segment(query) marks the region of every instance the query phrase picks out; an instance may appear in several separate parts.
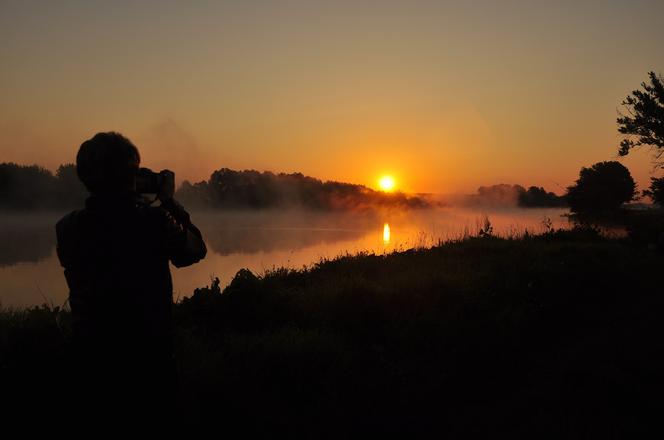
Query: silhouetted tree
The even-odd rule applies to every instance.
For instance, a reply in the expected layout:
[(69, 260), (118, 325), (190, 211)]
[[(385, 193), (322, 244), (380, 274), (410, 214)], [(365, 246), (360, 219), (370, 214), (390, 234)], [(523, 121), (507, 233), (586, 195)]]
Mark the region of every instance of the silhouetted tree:
[(530, 186), (528, 190), (520, 193), (518, 201), (520, 207), (558, 207), (567, 205), (564, 197), (561, 197), (552, 192), (548, 192), (542, 187)]
[(13, 163), (0, 163), (0, 207), (7, 209), (18, 209), (51, 208), (58, 204), (55, 200), (56, 179), (50, 171), (37, 165), (24, 166)]
[(475, 198), (475, 202), (488, 205), (505, 206), (514, 206), (518, 204), (520, 195), (526, 191), (525, 188), (520, 185), (514, 185), (502, 183), (488, 186), (480, 186), (477, 191), (477, 197)]
[(649, 196), (654, 202), (663, 207), (664, 207), (664, 177), (662, 178), (651, 178), (651, 184), (648, 190), (644, 190), (643, 193), (644, 196)]
[(78, 177), (75, 164), (63, 164), (58, 167), (55, 174), (57, 189), (56, 199), (59, 206), (71, 207), (82, 206), (88, 194), (87, 190)]
[(583, 167), (580, 172), (580, 176), (575, 185), (569, 187), (566, 197), (572, 211), (579, 213), (599, 213), (618, 209), (622, 204), (634, 199), (636, 185), (628, 169), (617, 161), (608, 161), (594, 164), (589, 168)]
[(71, 208), (82, 205), (87, 195), (87, 191), (78, 178), (75, 165), (71, 164), (61, 165), (54, 174), (50, 171), (37, 165), (20, 165), (13, 163), (0, 163), (0, 208), (13, 210), (48, 209), (54, 209)]
[(176, 196), (178, 200), (183, 200), (187, 205), (193, 208), (212, 208), (213, 204), (211, 199), (208, 182), (204, 181), (193, 184), (187, 180), (184, 180), (176, 192)]
[(547, 192), (544, 188), (532, 186), (526, 190), (523, 186), (516, 184), (498, 184), (487, 186), (480, 186), (477, 191), (477, 195), (471, 196), (470, 202), (475, 204), (499, 206), (516, 206), (529, 208), (534, 207), (558, 207), (566, 205), (565, 198), (557, 195), (551, 192)]
[(627, 108), (627, 115), (621, 114), (617, 119), (618, 131), (626, 136), (620, 143), (619, 156), (626, 156), (632, 148), (648, 144), (653, 149), (656, 163), (660, 166), (664, 165), (660, 160), (664, 151), (664, 79), (651, 71), (648, 75), (651, 83), (642, 82), (642, 90), (634, 90), (621, 104)]

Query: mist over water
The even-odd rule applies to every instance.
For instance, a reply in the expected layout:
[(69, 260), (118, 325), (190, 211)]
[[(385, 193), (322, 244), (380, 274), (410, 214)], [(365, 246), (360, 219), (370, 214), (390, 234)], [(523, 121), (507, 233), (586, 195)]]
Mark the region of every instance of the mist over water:
[[(554, 228), (568, 228), (568, 218), (560, 216), (567, 210), (551, 208), (534, 209), (483, 207), (468, 208), (447, 207), (443, 208), (401, 211), (382, 211), (342, 213), (326, 213), (306, 211), (262, 211), (192, 212), (192, 219), (200, 227), (208, 247), (208, 254), (205, 260), (190, 267), (172, 270), (175, 299), (190, 296), (195, 288), (209, 284), (211, 277), (219, 277), (223, 285), (227, 284), (239, 269), (248, 268), (258, 274), (281, 266), (299, 268), (349, 253), (366, 252), (381, 253), (435, 245), (440, 242), (478, 234), (488, 216), (495, 235), (512, 236), (526, 232), (537, 233), (545, 231), (549, 220)], [(69, 293), (55, 251), (55, 224), (62, 214), (51, 213), (7, 214), (0, 215), (0, 239), (4, 245), (0, 249), (0, 303), (4, 306), (27, 306), (48, 303), (63, 305)]]

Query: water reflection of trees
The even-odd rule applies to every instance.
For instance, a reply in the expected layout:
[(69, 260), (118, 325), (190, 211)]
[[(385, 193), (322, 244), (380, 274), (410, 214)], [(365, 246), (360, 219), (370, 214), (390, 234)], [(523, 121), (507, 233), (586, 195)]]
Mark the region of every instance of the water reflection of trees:
[(3, 244), (0, 247), (0, 267), (12, 265), (25, 262), (38, 262), (49, 257), (55, 245), (55, 238), (54, 221), (47, 219), (35, 217), (6, 217), (0, 219), (0, 242)]
[[(365, 216), (301, 213), (297, 214), (266, 211), (257, 213), (247, 212), (230, 212), (222, 214), (204, 215), (194, 215), (194, 221), (201, 229), (210, 250), (221, 255), (236, 253), (249, 253), (285, 250), (295, 250), (310, 246), (361, 238), (371, 228), (376, 228), (374, 217)], [(30, 214), (21, 213), (13, 215), (0, 215), (0, 267), (26, 262), (38, 262), (49, 257), (55, 245), (55, 231), (54, 226), (59, 216), (52, 213), (40, 214), (36, 213)]]
[(340, 230), (318, 230), (286, 229), (270, 228), (264, 229), (235, 228), (231, 229), (219, 229), (205, 233), (206, 244), (216, 253), (223, 255), (235, 253), (251, 253), (284, 250), (295, 250), (314, 245), (359, 239), (366, 231)]
[(200, 226), (209, 249), (220, 255), (226, 255), (234, 253), (250, 253), (286, 250), (296, 250), (313, 245), (355, 240), (365, 235), (369, 227), (369, 218), (353, 218), (349, 216), (318, 216), (310, 214), (303, 214), (255, 213), (247, 212), (205, 216), (195, 221)]

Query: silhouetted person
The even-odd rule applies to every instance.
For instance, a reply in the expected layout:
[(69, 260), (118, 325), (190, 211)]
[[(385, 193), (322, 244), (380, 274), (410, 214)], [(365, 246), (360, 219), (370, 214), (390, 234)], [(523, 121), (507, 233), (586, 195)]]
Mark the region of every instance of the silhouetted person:
[(69, 297), (74, 329), (75, 364), (74, 372), (76, 411), (71, 417), (82, 422), (131, 423), (159, 426), (176, 414), (177, 379), (173, 351), (172, 318), (172, 284), (169, 261), (179, 268), (193, 264), (206, 257), (206, 248), (199, 230), (190, 222), (188, 213), (173, 200), (174, 174), (163, 171), (157, 194), (161, 206), (152, 206), (141, 201), (136, 189), (140, 158), (138, 150), (128, 139), (117, 133), (99, 133), (82, 144), (76, 158), (77, 175), (91, 193), (83, 209), (71, 212), (57, 223), (57, 251), (70, 291)]

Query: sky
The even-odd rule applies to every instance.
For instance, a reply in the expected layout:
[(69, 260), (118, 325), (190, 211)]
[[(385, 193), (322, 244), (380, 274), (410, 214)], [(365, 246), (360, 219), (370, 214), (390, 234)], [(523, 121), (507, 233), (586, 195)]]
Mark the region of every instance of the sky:
[[(0, 1), (0, 162), (37, 163), (54, 170), (60, 163), (73, 162), (79, 145), (99, 131), (119, 131), (131, 139), (140, 149), (144, 167), (173, 169), (179, 179), (202, 180), (221, 167), (303, 173), (326, 180), (346, 181), (376, 187), (380, 175), (392, 174), (403, 191), (444, 193), (473, 192), (480, 184), (509, 183), (540, 186), (559, 193), (574, 182), (581, 167), (616, 158), (620, 139), (615, 121), (623, 98), (647, 79), (648, 70), (664, 73), (664, 1), (548, 1), (251, 1)], [(640, 150), (623, 159), (642, 189), (648, 186), (653, 168), (648, 150)]]

